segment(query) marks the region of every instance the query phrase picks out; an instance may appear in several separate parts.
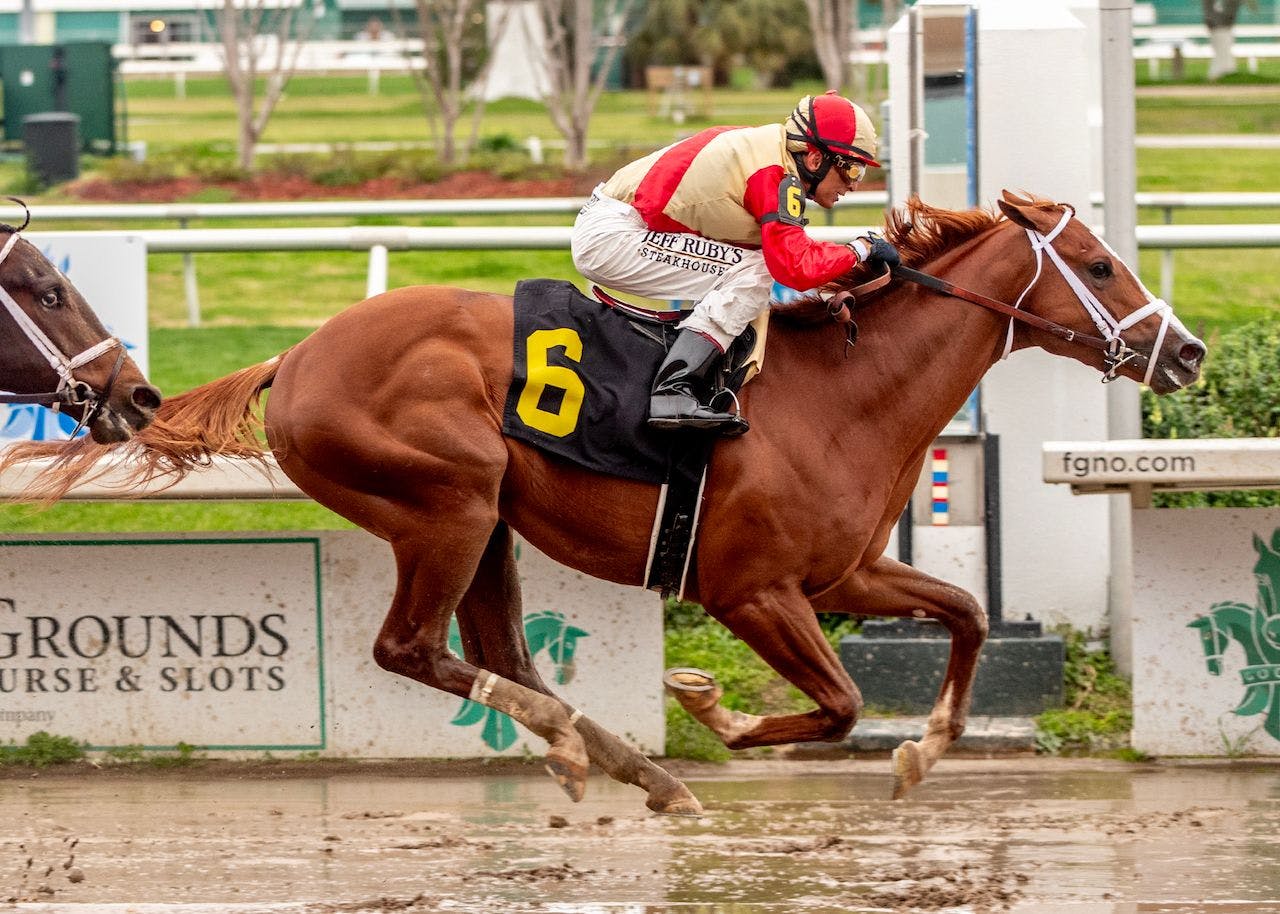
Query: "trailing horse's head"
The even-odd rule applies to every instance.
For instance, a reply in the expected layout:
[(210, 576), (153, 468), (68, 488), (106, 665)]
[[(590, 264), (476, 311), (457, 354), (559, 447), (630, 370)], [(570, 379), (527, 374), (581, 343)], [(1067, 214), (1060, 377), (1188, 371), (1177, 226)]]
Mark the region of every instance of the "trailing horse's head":
[(1027, 260), (1028, 282), (1020, 299), (1024, 309), (1069, 329), (1069, 334), (1053, 334), (1034, 327), (1026, 330), (1027, 342), (1057, 354), (1068, 355), (1103, 370), (1106, 381), (1120, 375), (1148, 384), (1156, 394), (1170, 393), (1197, 379), (1206, 350), (1204, 344), (1186, 329), (1165, 302), (1155, 298), (1108, 244), (1077, 218), (1070, 207), (1040, 199), (1017, 196), (1005, 191), (997, 206), (1006, 218), (1025, 232), (1029, 248)]
[(36, 402), (55, 406), (86, 424), (94, 440), (102, 444), (124, 441), (151, 422), (161, 401), (159, 392), (147, 382), (120, 342), (110, 335), (68, 278), (12, 226), (0, 225), (0, 374), (0, 388), (25, 397), (15, 402)]

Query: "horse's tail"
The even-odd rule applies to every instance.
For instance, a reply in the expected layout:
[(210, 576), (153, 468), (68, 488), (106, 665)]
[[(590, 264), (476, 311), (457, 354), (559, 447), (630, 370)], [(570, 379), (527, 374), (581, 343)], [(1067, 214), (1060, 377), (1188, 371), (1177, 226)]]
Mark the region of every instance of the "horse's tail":
[(110, 487), (122, 497), (140, 496), (142, 486), (153, 492), (176, 484), (194, 469), (208, 465), (215, 456), (248, 459), (265, 466), (267, 450), (260, 404), (262, 393), (270, 387), (289, 349), (277, 356), (162, 401), (152, 423), (125, 442), (98, 445), (87, 436), (68, 442), (24, 442), (11, 446), (0, 457), (0, 473), (37, 459), (52, 458), (23, 488), (18, 499), (49, 505), (59, 500), (75, 486), (110, 476)]

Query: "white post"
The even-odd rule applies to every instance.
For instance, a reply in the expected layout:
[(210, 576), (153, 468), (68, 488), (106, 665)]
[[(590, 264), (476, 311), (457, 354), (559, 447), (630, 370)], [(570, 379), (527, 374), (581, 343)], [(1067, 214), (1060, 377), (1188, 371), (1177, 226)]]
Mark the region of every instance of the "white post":
[(376, 244), (370, 247), (367, 278), (366, 297), (377, 295), (387, 290), (388, 276), (388, 248), (384, 245)]
[[(1047, 489), (1034, 473), (1043, 441), (1107, 437), (1107, 397), (1098, 370), (1036, 350), (1019, 352), (994, 367), (983, 382), (982, 396), (988, 431), (1000, 436), (1001, 499), (1004, 505), (1001, 548), (1005, 618), (1016, 619), (1028, 613), (1048, 627), (1060, 623), (1097, 630), (1109, 621), (1110, 513), (1103, 499), (1090, 505)], [(1002, 190), (1028, 191), (1084, 208), (1092, 196), (1099, 113), (1098, 37), (1060, 1), (982, 0), (978, 18), (980, 75), (979, 122), (979, 201), (997, 201)], [(1024, 262), (1029, 280), (1034, 261), (1028, 248)]]
[[(183, 255), (183, 267), (184, 285), (188, 314), (188, 325), (192, 327), (199, 327), (201, 323), (201, 311), (198, 290), (198, 283), (194, 258), (194, 254), (186, 251)], [(188, 228), (188, 219), (179, 218), (179, 227), (183, 229)]]
[[(1126, 263), (1137, 269), (1138, 251), (1136, 236), (1136, 161), (1134, 148), (1135, 116), (1132, 26), (1133, 0), (1099, 0), (1099, 21), (1101, 44), (1103, 123), (1102, 137), (1103, 153), (1104, 220), (1106, 240)], [(1132, 623), (1133, 581), (1131, 507), (1127, 493), (1109, 497), (1111, 542), (1110, 607), (1111, 653), (1119, 673), (1132, 676)], [(1139, 389), (1133, 384), (1113, 383), (1107, 387), (1108, 431), (1109, 439), (1132, 439), (1141, 438), (1141, 409)]]

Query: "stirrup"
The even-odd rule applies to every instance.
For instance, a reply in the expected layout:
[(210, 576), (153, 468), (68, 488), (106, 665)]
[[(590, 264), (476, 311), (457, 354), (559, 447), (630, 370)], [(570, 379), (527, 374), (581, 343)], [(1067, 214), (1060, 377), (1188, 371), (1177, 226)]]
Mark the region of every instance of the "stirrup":
[[(731, 391), (721, 390), (711, 397), (710, 402), (705, 404), (690, 394), (672, 392), (652, 396), (650, 415), (647, 421), (649, 427), (660, 430), (690, 430), (713, 431), (725, 437), (735, 437), (744, 433), (749, 429), (749, 423), (739, 413), (718, 412), (713, 404), (721, 393), (729, 393), (737, 407), (737, 401)], [(654, 399), (668, 399), (685, 401), (681, 408), (675, 410), (676, 415), (655, 416), (652, 404)]]

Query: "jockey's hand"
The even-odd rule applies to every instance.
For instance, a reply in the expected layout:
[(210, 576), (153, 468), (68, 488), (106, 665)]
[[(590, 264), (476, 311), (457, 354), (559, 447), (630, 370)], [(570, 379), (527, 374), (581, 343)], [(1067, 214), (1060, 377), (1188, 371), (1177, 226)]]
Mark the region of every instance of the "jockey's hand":
[(871, 234), (854, 239), (850, 246), (858, 256), (859, 262), (871, 267), (882, 264), (889, 268), (899, 266), (901, 262), (900, 255), (894, 246), (879, 235)]

